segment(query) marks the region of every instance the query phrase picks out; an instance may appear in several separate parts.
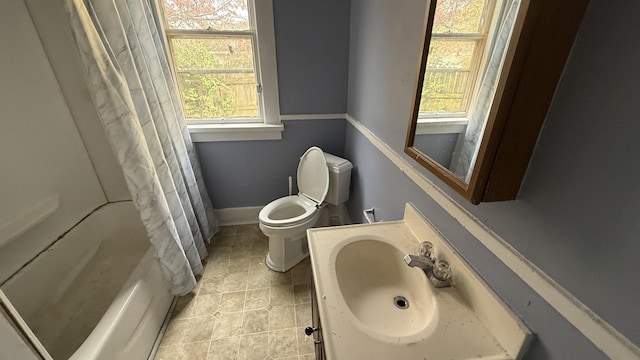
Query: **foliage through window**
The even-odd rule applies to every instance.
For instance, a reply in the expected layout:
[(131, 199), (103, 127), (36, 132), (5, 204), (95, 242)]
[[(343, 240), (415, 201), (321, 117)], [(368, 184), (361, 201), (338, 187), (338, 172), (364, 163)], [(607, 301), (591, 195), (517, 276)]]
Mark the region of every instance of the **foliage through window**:
[(244, 122), (260, 122), (260, 78), (257, 63), (257, 36), (254, 15), (253, 0), (161, 0), (166, 34), (184, 112), (187, 119), (217, 119), (221, 121), (232, 120)]
[(436, 6), (430, 45), (426, 67), (419, 112), (421, 118), (428, 117), (466, 117), (471, 107), (478, 84), (478, 80), (486, 50), (487, 41), (495, 5), (495, 0), (438, 0)]

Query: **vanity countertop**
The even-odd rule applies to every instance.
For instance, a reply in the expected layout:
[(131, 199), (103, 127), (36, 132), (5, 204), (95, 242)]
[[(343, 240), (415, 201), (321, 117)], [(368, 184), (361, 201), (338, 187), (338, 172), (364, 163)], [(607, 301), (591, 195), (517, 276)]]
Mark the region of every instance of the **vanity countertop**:
[[(403, 220), (360, 225), (309, 229), (308, 234), (311, 259), (325, 352), (328, 359), (490, 359), (518, 359), (524, 354), (532, 335), (530, 331), (427, 221), (408, 203)], [(421, 269), (408, 267), (403, 261), (404, 254), (416, 254), (422, 241), (433, 242), (435, 258), (448, 261), (452, 270), (452, 287), (435, 288)], [(397, 295), (407, 300), (408, 308), (404, 309), (395, 304)]]

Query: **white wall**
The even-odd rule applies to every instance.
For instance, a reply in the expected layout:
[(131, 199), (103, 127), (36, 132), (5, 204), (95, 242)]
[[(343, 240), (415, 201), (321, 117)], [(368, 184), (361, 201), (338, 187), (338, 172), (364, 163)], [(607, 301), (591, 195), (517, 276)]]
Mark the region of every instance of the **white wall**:
[(0, 353), (0, 360), (36, 360), (40, 358), (26, 341), (23, 337), (21, 337), (12, 321), (4, 310), (5, 309), (0, 308), (0, 349), (3, 349)]
[(107, 139), (98, 114), (85, 83), (79, 53), (73, 38), (68, 17), (64, 8), (64, 0), (24, 0), (61, 90), (105, 193), (109, 201), (131, 200), (131, 197), (125, 183), (123, 173), (112, 151)]
[[(0, 3), (0, 101), (0, 283), (95, 208), (106, 202), (106, 198), (44, 50), (23, 0), (7, 0)], [(21, 231), (28, 228), (30, 223), (48, 211), (50, 216), (42, 218), (38, 226), (17, 236)]]

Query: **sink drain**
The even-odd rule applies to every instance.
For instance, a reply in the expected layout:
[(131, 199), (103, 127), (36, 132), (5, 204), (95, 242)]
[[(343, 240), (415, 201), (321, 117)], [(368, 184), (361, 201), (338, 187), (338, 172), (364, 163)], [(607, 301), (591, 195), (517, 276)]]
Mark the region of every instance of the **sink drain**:
[(409, 307), (409, 303), (407, 299), (405, 297), (401, 296), (396, 296), (393, 301), (395, 306), (400, 309), (406, 309)]

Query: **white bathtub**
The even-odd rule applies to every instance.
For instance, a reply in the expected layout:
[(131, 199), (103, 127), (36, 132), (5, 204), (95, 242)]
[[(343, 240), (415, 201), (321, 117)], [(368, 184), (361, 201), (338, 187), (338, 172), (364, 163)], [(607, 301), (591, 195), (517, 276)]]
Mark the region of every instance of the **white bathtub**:
[(54, 359), (93, 360), (139, 360), (147, 359), (172, 300), (137, 213), (131, 202), (111, 203), (95, 211), (38, 256), (2, 285), (3, 290)]

